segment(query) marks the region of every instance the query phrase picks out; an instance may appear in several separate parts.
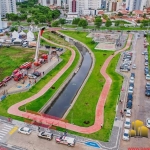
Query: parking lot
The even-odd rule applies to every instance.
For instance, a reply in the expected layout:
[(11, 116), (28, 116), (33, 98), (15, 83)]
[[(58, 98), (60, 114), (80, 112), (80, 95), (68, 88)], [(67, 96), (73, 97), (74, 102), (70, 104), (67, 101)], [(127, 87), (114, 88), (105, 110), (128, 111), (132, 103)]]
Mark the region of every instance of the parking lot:
[[(134, 84), (132, 107), (131, 111), (132, 111), (131, 117), (128, 117), (131, 119), (131, 123), (132, 122), (136, 120), (140, 120), (143, 121), (144, 125), (146, 125), (146, 119), (149, 118), (150, 118), (150, 108), (149, 110), (150, 104), (150, 98), (146, 96), (145, 95), (145, 86), (147, 81), (146, 80), (144, 69), (145, 67), (145, 56), (141, 53), (145, 50), (143, 45), (144, 41), (144, 37), (142, 35), (141, 38), (138, 38), (135, 46), (132, 51), (133, 53), (133, 61), (132, 63), (136, 64), (136, 69), (132, 69), (132, 67), (131, 66), (131, 71), (124, 73), (127, 77), (128, 75), (128, 79), (130, 79), (131, 73), (131, 72), (135, 73), (135, 77)], [(121, 137), (120, 150), (126, 150), (129, 148), (141, 148), (139, 147), (146, 148), (150, 148), (150, 139), (144, 137), (143, 138), (139, 137), (131, 137), (129, 141), (122, 141), (123, 133)], [(124, 106), (126, 107), (126, 101)], [(125, 116), (124, 118), (126, 118)], [(150, 138), (150, 134), (149, 137)]]

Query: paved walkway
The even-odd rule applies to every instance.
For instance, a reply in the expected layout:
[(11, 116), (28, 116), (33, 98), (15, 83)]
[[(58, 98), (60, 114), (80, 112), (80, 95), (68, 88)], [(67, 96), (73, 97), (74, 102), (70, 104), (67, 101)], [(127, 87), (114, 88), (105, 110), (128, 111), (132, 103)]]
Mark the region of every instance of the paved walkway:
[[(115, 55), (129, 48), (130, 44), (131, 44), (132, 34), (129, 34), (128, 40), (126, 46), (122, 49), (118, 51), (115, 52), (114, 55), (109, 56), (104, 63), (100, 71), (100, 72), (104, 77), (106, 81), (103, 88), (98, 101), (96, 109), (95, 121), (94, 125), (93, 125), (89, 127), (82, 127), (68, 123), (66, 123), (60, 120), (57, 120), (49, 118), (44, 118), (43, 116), (39, 116), (34, 114), (32, 114), (25, 112), (19, 110), (19, 107), (36, 99), (45, 93), (61, 76), (71, 65), (75, 57), (75, 51), (68, 47), (65, 47), (70, 50), (71, 50), (72, 54), (68, 62), (60, 72), (50, 81), (36, 94), (31, 97), (20, 102), (12, 106), (8, 109), (8, 113), (11, 114), (18, 116), (24, 117), (25, 118), (29, 118), (36, 121), (40, 121), (43, 123), (47, 124), (51, 124), (55, 126), (57, 126), (68, 129), (73, 131), (82, 133), (89, 134), (93, 133), (101, 129), (101, 124), (103, 124), (104, 118), (104, 107), (111, 85), (112, 81), (110, 77), (107, 75), (106, 70), (110, 62)], [(57, 45), (59, 44), (53, 43), (52, 42), (45, 39), (48, 43), (49, 42)], [(59, 45), (59, 46), (63, 46), (61, 45)]]

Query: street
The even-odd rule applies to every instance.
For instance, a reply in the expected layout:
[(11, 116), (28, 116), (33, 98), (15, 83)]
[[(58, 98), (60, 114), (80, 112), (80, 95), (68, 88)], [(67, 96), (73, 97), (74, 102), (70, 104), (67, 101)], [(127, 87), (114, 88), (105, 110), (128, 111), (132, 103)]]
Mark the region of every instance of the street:
[[(132, 122), (136, 120), (140, 120), (143, 121), (144, 125), (145, 125), (146, 118), (150, 117), (150, 108), (149, 110), (150, 102), (150, 98), (145, 96), (145, 85), (147, 81), (146, 82), (144, 71), (144, 67), (145, 67), (144, 63), (145, 63), (144, 59), (144, 55), (142, 55), (143, 50), (144, 52), (144, 45), (143, 47), (144, 38), (142, 34), (141, 38), (137, 39), (137, 41), (135, 47), (134, 49), (133, 47), (133, 59), (132, 64), (135, 63), (136, 65), (136, 69), (132, 69), (129, 73), (126, 73), (124, 74), (128, 76), (129, 79), (132, 71), (133, 73), (134, 71), (135, 75), (134, 90), (133, 99), (132, 116), (130, 117)], [(123, 141), (121, 136), (120, 150), (126, 150), (129, 148), (150, 148), (150, 139), (146, 138), (136, 138), (132, 137), (131, 136), (130, 141)], [(126, 102), (125, 105), (126, 107)]]

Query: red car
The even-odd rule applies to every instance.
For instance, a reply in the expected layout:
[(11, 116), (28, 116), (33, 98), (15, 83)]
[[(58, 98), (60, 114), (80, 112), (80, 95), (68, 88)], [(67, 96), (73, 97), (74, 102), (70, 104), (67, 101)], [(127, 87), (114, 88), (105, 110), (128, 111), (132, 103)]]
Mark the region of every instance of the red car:
[(3, 81), (5, 83), (11, 80), (13, 78), (10, 76), (8, 76), (4, 78)]
[(0, 82), (0, 87), (1, 87), (5, 84), (3, 82)]

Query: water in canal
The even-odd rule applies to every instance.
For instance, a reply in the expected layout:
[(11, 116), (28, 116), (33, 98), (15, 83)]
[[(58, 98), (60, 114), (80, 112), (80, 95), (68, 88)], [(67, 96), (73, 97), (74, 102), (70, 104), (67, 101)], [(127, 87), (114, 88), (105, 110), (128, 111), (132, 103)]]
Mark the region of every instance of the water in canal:
[(79, 70), (73, 77), (66, 86), (56, 99), (54, 101), (51, 106), (47, 109), (45, 113), (49, 115), (50, 115), (62, 118), (64, 114), (67, 111), (71, 104), (74, 98), (84, 81), (86, 77), (87, 76), (92, 64), (92, 60), (91, 56), (87, 50), (78, 43), (75, 43), (76, 47), (78, 48), (82, 55), (83, 59)]

